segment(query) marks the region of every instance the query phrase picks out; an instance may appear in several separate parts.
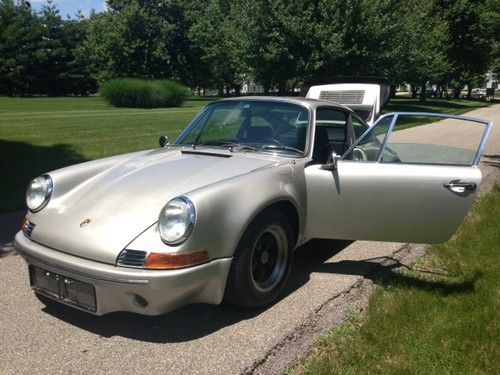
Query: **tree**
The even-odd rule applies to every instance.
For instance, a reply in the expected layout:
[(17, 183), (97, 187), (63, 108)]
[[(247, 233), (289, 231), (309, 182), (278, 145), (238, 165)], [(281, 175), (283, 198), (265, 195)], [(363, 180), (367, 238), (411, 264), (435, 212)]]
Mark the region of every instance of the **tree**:
[(14, 2), (13, 0), (1, 0), (0, 5), (0, 88), (1, 92), (11, 96), (17, 94), (32, 95), (36, 92), (39, 75), (38, 70), (38, 65), (35, 55), (37, 45), (41, 40), (42, 36), (41, 29), (41, 24), (27, 1)]
[(361, 36), (357, 38), (357, 41), (365, 46), (365, 55), (360, 61), (363, 65), (364, 74), (387, 77), (393, 85), (403, 83), (408, 80), (408, 62), (406, 58), (408, 55), (408, 46), (405, 40), (398, 35), (402, 32), (408, 33), (412, 30), (407, 30), (406, 19), (410, 15), (403, 2), (391, 0), (364, 0), (362, 8), (362, 21), (364, 25)]
[(316, 67), (318, 54), (317, 40), (315, 36), (317, 21), (315, 17), (315, 11), (318, 1), (313, 2), (302, 0), (285, 1), (281, 0), (248, 0), (233, 2), (232, 10), (239, 21), (238, 25), (243, 31), (245, 37), (242, 46), (246, 51), (244, 54), (246, 61), (247, 74), (263, 85), (265, 93), (268, 93), (271, 86), (278, 86), (280, 95), (286, 92), (287, 84), (307, 75), (309, 71)]
[(228, 0), (212, 0), (204, 12), (204, 16), (199, 18), (189, 31), (189, 39), (201, 53), (201, 58), (203, 62), (209, 66), (210, 74), (221, 95), (225, 86), (227, 93), (232, 87), (238, 95), (240, 88), (246, 77), (247, 70), (245, 55), (247, 39), (239, 25), (238, 15), (232, 2)]
[(425, 100), (426, 83), (451, 84), (457, 95), (465, 84), (472, 86), (480, 83), (488, 69), (498, 73), (500, 62), (500, 4), (497, 0), (263, 0), (107, 0), (108, 11), (85, 18), (81, 15), (63, 21), (53, 1), (49, 0), (39, 13), (33, 12), (27, 0), (0, 0), (0, 93), (11, 95), (35, 95), (87, 94), (96, 89), (96, 80), (101, 82), (116, 77), (159, 78), (177, 79), (194, 88), (215, 87), (238, 93), (242, 83), (251, 79), (263, 84), (266, 94), (274, 85), (282, 95), (289, 87), (314, 76), (365, 75), (387, 76), (394, 83), (408, 82), (421, 88), (421, 99)]
[(75, 59), (75, 48), (84, 39), (86, 22), (82, 15), (73, 20), (63, 20), (53, 2), (49, 0), (39, 13), (34, 12), (28, 1), (1, 0), (0, 5), (0, 93), (11, 95), (51, 95), (84, 94), (95, 91), (95, 84), (86, 72), (86, 66)]
[(321, 17), (321, 26), (318, 30), (318, 35), (320, 35), (321, 60), (321, 65), (318, 72), (322, 75), (332, 76), (335, 75), (363, 75), (368, 73), (370, 63), (366, 39), (370, 37), (365, 20), (365, 15), (361, 0), (337, 0), (329, 2), (321, 3), (319, 10)]
[(89, 22), (79, 10), (75, 15), (74, 19), (67, 20), (63, 25), (64, 42), (70, 53), (67, 63), (67, 90), (72, 93), (78, 95), (87, 95), (97, 91), (97, 82), (92, 76), (90, 69), (90, 62), (87, 55), (78, 53), (78, 47), (82, 44), (85, 39)]
[[(138, 19), (142, 18), (149, 23), (149, 28), (159, 26), (159, 34), (145, 28), (142, 34), (137, 33), (131, 38), (150, 46), (144, 49), (153, 49), (155, 58), (162, 61), (156, 64), (142, 63), (150, 66), (157, 72), (144, 73), (137, 64), (132, 65), (129, 74), (133, 76), (154, 77), (165, 77), (177, 79), (193, 87), (200, 85), (206, 86), (209, 73), (208, 65), (202, 62), (200, 50), (190, 42), (188, 35), (190, 29), (197, 20), (203, 15), (207, 0), (194, 0), (187, 2), (180, 0), (161, 0), (152, 2), (139, 0), (107, 0), (109, 12), (108, 16), (93, 24), (93, 33), (97, 32), (100, 35), (107, 35), (110, 28), (116, 28), (116, 22), (121, 23), (127, 14), (132, 17), (131, 13)], [(88, 50), (94, 62), (101, 61), (98, 65), (102, 68), (105, 56), (98, 57), (97, 50), (102, 47), (90, 42)], [(111, 45), (117, 45), (122, 35), (118, 34), (113, 36), (108, 35), (105, 40), (115, 40), (108, 45), (108, 50), (112, 51), (116, 49)], [(126, 72), (117, 71), (114, 67), (106, 70), (117, 72), (108, 76), (124, 75)], [(94, 72), (100, 70), (94, 67)], [(128, 57), (134, 59), (133, 54)], [(109, 54), (105, 51), (105, 55)]]
[[(450, 62), (449, 76), (449, 80), (452, 84), (454, 92), (454, 97), (458, 98), (461, 90), (467, 83), (470, 90), (474, 82), (480, 81), (484, 80), (484, 76), (491, 63), (491, 52), (492, 40), (498, 40), (498, 34), (493, 34), (495, 27), (488, 27), (488, 23), (484, 22), (484, 14), (488, 12), (487, 2), (484, 0), (437, 0), (437, 9), (442, 13), (447, 24), (450, 37), (449, 39), (448, 58)], [(495, 29), (498, 31), (498, 24)], [(498, 21), (498, 13), (496, 16)]]
[(484, 28), (489, 32), (487, 33), (491, 36), (490, 41), (488, 48), (490, 52), (490, 57), (489, 70), (494, 73), (500, 74), (500, 2), (497, 0), (487, 0), (485, 6), (484, 11), (481, 16), (481, 20), (480, 22), (484, 23)]
[(89, 22), (86, 38), (78, 53), (80, 56), (87, 55), (91, 66), (91, 70), (99, 81), (103, 81), (118, 77), (157, 78), (169, 77), (171, 73), (171, 57), (168, 52), (169, 35), (172, 27), (167, 22), (157, 15), (140, 6), (136, 1), (118, 11), (113, 11), (94, 15)]
[(41, 13), (38, 18), (41, 25), (41, 32), (42, 38), (36, 43), (35, 60), (36, 58), (37, 93), (45, 94), (50, 96), (65, 95), (69, 93), (68, 88), (69, 63), (72, 59), (71, 50), (68, 45), (65, 36), (63, 22), (58, 10), (52, 0), (48, 0), (47, 4), (42, 7)]
[(189, 1), (179, 0), (156, 1), (156, 14), (168, 23), (171, 28), (168, 38), (168, 53), (171, 57), (170, 62), (170, 66), (172, 78), (176, 79), (191, 87), (205, 88), (209, 86), (210, 82), (210, 68), (206, 63), (202, 61), (202, 51), (196, 44), (192, 43), (189, 37), (189, 31), (198, 20), (204, 16), (208, 0), (193, 0)]
[(12, 97), (15, 89), (14, 74), (16, 67), (16, 61), (14, 52), (12, 47), (14, 30), (13, 25), (15, 24), (16, 14), (16, 8), (14, 0), (1, 0), (0, 3), (0, 94), (6, 94)]
[(401, 14), (405, 14), (399, 25), (401, 29), (397, 34), (394, 42), (399, 46), (404, 47), (398, 49), (402, 72), (401, 74), (405, 81), (420, 87), (420, 100), (425, 101), (427, 83), (444, 82), (451, 67), (448, 57), (448, 50), (450, 43), (450, 37), (448, 31), (448, 26), (439, 13), (435, 11), (434, 0), (407, 0), (400, 9)]

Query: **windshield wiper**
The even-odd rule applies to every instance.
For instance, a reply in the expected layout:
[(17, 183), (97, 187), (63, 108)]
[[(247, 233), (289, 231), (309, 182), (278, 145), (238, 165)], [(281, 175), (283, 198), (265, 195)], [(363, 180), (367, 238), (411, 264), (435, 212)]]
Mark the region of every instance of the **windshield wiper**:
[(229, 150), (232, 152), (240, 150), (245, 150), (256, 151), (256, 148), (249, 145), (239, 143), (235, 142), (224, 142), (220, 144), (220, 146), (225, 147), (229, 147)]
[(249, 145), (239, 143), (231, 141), (210, 141), (208, 142), (196, 143), (192, 145), (193, 149), (195, 149), (199, 146), (213, 146), (218, 147), (229, 148), (229, 151), (232, 152), (241, 150), (245, 150), (256, 151), (256, 148)]
[(203, 146), (214, 146), (218, 147), (220, 146), (222, 142), (218, 141), (206, 141), (208, 142), (204, 142), (194, 143), (192, 144), (192, 148), (195, 149), (198, 147)]
[(281, 150), (290, 151), (301, 154), (303, 153), (303, 151), (290, 146), (279, 144), (267, 144), (269, 145), (264, 145), (260, 148), (263, 149), (268, 149)]

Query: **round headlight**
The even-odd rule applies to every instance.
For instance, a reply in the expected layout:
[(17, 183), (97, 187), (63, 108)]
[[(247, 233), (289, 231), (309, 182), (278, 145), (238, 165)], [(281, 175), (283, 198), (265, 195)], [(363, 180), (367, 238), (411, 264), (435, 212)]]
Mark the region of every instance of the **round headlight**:
[(44, 208), (50, 199), (52, 193), (53, 187), (53, 183), (51, 178), (47, 175), (43, 175), (36, 178), (31, 181), (28, 187), (26, 195), (26, 203), (30, 211), (35, 212), (39, 211)]
[(160, 235), (164, 242), (170, 245), (180, 244), (182, 242), (187, 239), (193, 229), (196, 217), (196, 211), (193, 203), (187, 197), (179, 197), (173, 199), (166, 204), (162, 210), (159, 217), (158, 224)]

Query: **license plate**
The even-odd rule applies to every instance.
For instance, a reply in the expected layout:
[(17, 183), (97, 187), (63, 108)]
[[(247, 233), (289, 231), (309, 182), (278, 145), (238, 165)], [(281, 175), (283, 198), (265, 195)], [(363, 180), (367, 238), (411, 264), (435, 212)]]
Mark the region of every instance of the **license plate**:
[(51, 298), (62, 301), (71, 305), (79, 307), (89, 311), (95, 312), (96, 308), (95, 289), (93, 285), (86, 283), (34, 266), (29, 267), (31, 285), (34, 290)]

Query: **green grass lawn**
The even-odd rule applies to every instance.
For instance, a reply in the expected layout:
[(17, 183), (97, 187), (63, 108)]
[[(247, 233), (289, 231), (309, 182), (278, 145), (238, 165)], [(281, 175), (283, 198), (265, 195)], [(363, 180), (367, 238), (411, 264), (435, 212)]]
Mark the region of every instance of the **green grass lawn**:
[(390, 101), (384, 109), (384, 113), (397, 111), (414, 112), (432, 112), (445, 114), (460, 115), (473, 110), (484, 107), (486, 107), (490, 104), (482, 101), (455, 100), (433, 99), (427, 99), (425, 103), (421, 103), (416, 99), (407, 98), (401, 99), (391, 99)]
[[(427, 99), (424, 104), (415, 99), (393, 99), (388, 104), (383, 111), (384, 113), (401, 111), (404, 112), (431, 112), (443, 114), (460, 115), (479, 108), (486, 107), (491, 104), (480, 101), (454, 100)], [(401, 130), (417, 126), (429, 124), (429, 123), (441, 120), (440, 118), (420, 117), (400, 117), (397, 122), (397, 129)]]
[[(45, 172), (80, 162), (143, 149), (156, 148), (159, 135), (168, 135), (172, 141), (194, 117), (202, 107), (216, 98), (210, 97), (192, 97), (185, 102), (182, 108), (158, 109), (131, 109), (110, 107), (100, 97), (34, 98), (12, 98), (0, 97), (0, 177), (4, 183), (0, 185), (0, 212), (16, 210), (24, 208), (24, 194), (26, 186), (31, 179)], [(388, 111), (406, 110), (417, 111), (434, 111), (444, 113), (460, 114), (487, 105), (480, 102), (432, 100), (423, 105), (412, 99), (394, 99), (388, 106)]]
[(462, 225), (457, 235), (447, 243), (429, 248), (425, 256), (410, 270), (400, 273), (393, 273), (381, 280), (372, 298), (366, 315), (360, 317), (352, 316), (349, 323), (332, 331), (322, 338), (312, 354), (294, 369), (290, 371), (290, 375), (311, 374), (500, 374), (500, 264), (499, 260), (500, 228), (500, 185), (496, 185), (493, 191), (479, 201)]
[(24, 192), (29, 180), (43, 173), (75, 163), (143, 149), (157, 148), (159, 135), (168, 135), (172, 141), (194, 117), (200, 109), (215, 98), (191, 98), (185, 102), (182, 108), (156, 109), (127, 109), (110, 107), (100, 97), (36, 98), (12, 98), (0, 97), (0, 177), (4, 183), (0, 187), (0, 212), (16, 210), (24, 208)]

